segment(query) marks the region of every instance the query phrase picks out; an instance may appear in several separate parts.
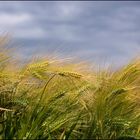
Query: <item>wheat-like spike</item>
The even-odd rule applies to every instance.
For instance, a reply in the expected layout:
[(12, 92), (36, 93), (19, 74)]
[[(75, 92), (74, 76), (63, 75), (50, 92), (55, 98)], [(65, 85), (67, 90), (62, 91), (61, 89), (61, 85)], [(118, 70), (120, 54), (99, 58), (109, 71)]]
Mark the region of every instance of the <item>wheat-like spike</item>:
[(79, 73), (67, 71), (62, 71), (64, 72), (58, 72), (57, 71), (58, 75), (65, 76), (70, 76), (76, 78), (80, 78), (84, 76), (80, 74)]
[(79, 92), (77, 93), (81, 93), (87, 90), (88, 90), (88, 88), (92, 85), (88, 84), (86, 85), (85, 85), (77, 91)]
[(36, 72), (32, 72), (32, 75), (35, 77), (39, 79), (43, 79), (42, 74), (41, 76), (38, 72), (34, 71)]
[(41, 62), (43, 63), (39, 62), (41, 63), (35, 63), (30, 65), (27, 69), (29, 71), (35, 70), (36, 69), (40, 69), (44, 68), (50, 64), (47, 62)]
[(36, 77), (40, 79), (42, 79), (42, 77), (39, 73), (39, 71), (45, 71), (47, 66), (50, 64), (48, 61), (44, 61), (46, 62), (39, 62), (31, 64), (27, 66), (26, 66), (25, 70), (22, 70), (24, 71), (20, 74), (19, 75), (19, 79), (25, 78), (27, 76), (31, 74)]

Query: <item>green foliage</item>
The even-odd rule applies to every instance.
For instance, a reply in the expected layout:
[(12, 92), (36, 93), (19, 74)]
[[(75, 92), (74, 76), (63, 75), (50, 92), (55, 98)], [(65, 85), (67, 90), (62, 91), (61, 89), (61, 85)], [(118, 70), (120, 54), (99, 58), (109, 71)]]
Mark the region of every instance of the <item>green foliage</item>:
[(0, 139), (61, 139), (65, 140), (72, 139), (140, 139), (140, 100), (139, 93), (140, 89), (139, 85), (140, 81), (140, 61), (138, 60), (119, 70), (111, 73), (108, 71), (96, 72), (92, 71), (88, 71), (88, 66), (85, 70), (80, 64), (66, 63), (62, 63), (58, 61), (44, 60), (38, 60), (25, 65), (21, 67), (15, 65), (8, 56), (7, 52), (1, 47), (0, 60)]

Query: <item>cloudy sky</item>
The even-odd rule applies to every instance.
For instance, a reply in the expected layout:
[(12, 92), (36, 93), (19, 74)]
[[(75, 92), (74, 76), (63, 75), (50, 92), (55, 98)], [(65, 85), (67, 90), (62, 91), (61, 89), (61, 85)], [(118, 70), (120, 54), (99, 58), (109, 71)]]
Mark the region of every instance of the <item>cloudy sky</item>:
[(0, 2), (0, 34), (9, 33), (17, 46), (19, 47), (19, 51), (17, 51), (17, 55), (26, 58), (32, 56), (32, 54), (42, 55), (43, 56), (49, 53), (56, 53), (61, 56), (70, 57), (76, 57), (95, 62), (98, 64), (104, 63), (119, 66), (123, 65), (136, 56), (140, 55), (140, 2), (127, 1), (125, 2), (118, 1), (106, 2), (101, 1), (99, 2), (95, 1), (83, 2), (82, 1), (72, 2), (57, 1), (53, 2), (30, 2), (17, 1), (13, 2)]

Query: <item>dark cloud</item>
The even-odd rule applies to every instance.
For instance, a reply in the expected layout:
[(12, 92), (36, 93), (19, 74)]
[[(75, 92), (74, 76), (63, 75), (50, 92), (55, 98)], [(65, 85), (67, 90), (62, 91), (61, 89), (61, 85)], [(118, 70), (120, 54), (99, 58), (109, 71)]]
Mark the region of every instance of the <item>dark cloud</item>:
[(48, 52), (58, 51), (58, 53), (62, 53), (62, 55), (67, 56), (69, 55), (78, 57), (84, 59), (96, 60), (99, 64), (106, 59), (107, 63), (112, 63), (117, 66), (124, 64), (133, 57), (140, 53), (140, 40), (139, 42), (140, 28), (139, 26), (140, 22), (140, 2), (124, 1), (126, 2), (105, 2), (101, 1), (99, 2), (95, 1), (91, 2), (77, 2), (65, 2), (61, 1), (51, 2), (30, 2), (17, 1), (13, 2), (0, 2), (0, 31), (8, 31), (20, 46), (19, 50), (19, 56), (22, 51), (22, 56), (26, 58), (37, 52), (40, 54), (44, 55)]

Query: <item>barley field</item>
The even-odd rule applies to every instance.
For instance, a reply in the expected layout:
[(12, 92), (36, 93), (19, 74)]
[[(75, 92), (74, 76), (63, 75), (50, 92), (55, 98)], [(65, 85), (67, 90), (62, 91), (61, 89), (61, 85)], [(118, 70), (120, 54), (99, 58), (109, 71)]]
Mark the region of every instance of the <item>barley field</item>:
[(0, 51), (0, 139), (55, 139), (62, 140), (77, 139), (75, 140), (84, 139), (140, 139), (140, 98), (139, 94), (140, 90), (140, 60), (138, 59), (132, 61), (128, 64), (116, 70), (98, 70), (90, 67), (90, 65), (83, 62), (76, 63), (73, 61), (45, 58), (33, 58), (30, 62), (22, 63), (18, 60), (11, 57), (14, 54), (1, 44)]

